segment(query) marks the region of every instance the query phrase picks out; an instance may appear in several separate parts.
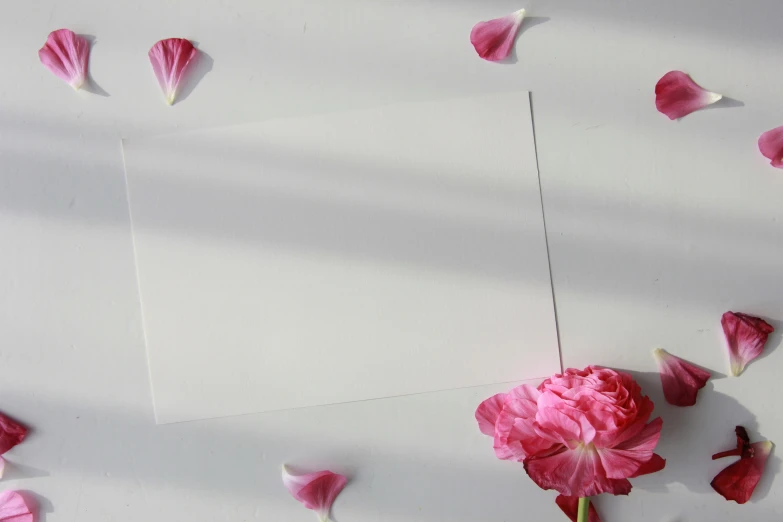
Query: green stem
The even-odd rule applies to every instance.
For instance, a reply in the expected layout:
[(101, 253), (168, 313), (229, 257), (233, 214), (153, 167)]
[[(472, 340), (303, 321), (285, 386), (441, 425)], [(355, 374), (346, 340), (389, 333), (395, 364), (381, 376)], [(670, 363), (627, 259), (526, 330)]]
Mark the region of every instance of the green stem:
[(578, 509), (577, 522), (588, 522), (588, 517), (590, 501), (589, 497), (584, 497), (579, 499), (578, 505)]

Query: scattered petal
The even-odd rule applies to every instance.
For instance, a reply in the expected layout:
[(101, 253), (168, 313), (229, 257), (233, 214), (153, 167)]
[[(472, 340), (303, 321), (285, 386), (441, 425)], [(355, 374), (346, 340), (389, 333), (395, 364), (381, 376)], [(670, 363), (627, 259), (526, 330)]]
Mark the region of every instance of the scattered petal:
[(758, 147), (763, 156), (770, 160), (770, 164), (777, 168), (783, 168), (783, 126), (781, 126), (763, 133), (758, 140)]
[(495, 426), (502, 410), (507, 396), (505, 393), (500, 393), (482, 402), (477, 409), (475, 415), (480, 430), (483, 434), (494, 437), (495, 433)]
[[(560, 508), (572, 522), (577, 522), (579, 497), (558, 495), (556, 499), (556, 503)], [(592, 502), (591, 501), (588, 511), (588, 522), (601, 522), (597, 512)]]
[(291, 475), (284, 465), (282, 475), (284, 485), (295, 499), (302, 503), (306, 508), (315, 511), (322, 522), (328, 520), (331, 507), (335, 499), (347, 483), (347, 477), (328, 471), (320, 471), (315, 473), (299, 475)]
[(188, 66), (197, 55), (198, 51), (189, 40), (180, 38), (169, 38), (157, 42), (150, 50), (148, 55), (158, 81), (169, 105), (173, 104), (177, 96), (179, 85)]
[(661, 349), (655, 349), (654, 354), (658, 363), (664, 395), (668, 403), (678, 406), (693, 406), (696, 402), (698, 390), (705, 386), (710, 377), (710, 373), (692, 364)]
[(0, 522), (33, 522), (34, 518), (32, 511), (32, 507), (28, 506), (22, 495), (18, 492), (9, 490), (9, 491), (0, 492)]
[(680, 71), (670, 71), (661, 78), (656, 85), (655, 89), (657, 110), (673, 120), (683, 117), (695, 111), (703, 108), (720, 100), (723, 96), (706, 90), (697, 85), (687, 74)]
[(87, 70), (90, 48), (89, 42), (84, 38), (67, 29), (60, 29), (50, 33), (45, 44), (38, 52), (41, 63), (58, 77), (68, 83), (76, 90), (81, 89), (87, 78)]
[(760, 355), (770, 333), (774, 332), (774, 328), (763, 320), (759, 318), (740, 313), (729, 312), (723, 314), (721, 321), (729, 352), (732, 376), (737, 376), (742, 372), (747, 364)]
[(724, 452), (713, 455), (713, 460), (730, 456), (739, 456), (740, 460), (732, 464), (720, 472), (711, 482), (711, 486), (726, 499), (735, 501), (739, 504), (743, 504), (749, 500), (762, 475), (765, 465), (774, 445), (771, 441), (766, 441), (750, 444), (746, 430), (742, 426), (737, 426), (736, 430), (738, 442), (737, 449)]
[(499, 61), (509, 56), (518, 32), (525, 16), (525, 9), (521, 9), (515, 12), (500, 18), (477, 23), (473, 28), (470, 35), (470, 40), (479, 56), (487, 61)]
[(0, 413), (0, 455), (5, 453), (23, 441), (27, 433), (27, 429), (23, 426), (4, 414)]

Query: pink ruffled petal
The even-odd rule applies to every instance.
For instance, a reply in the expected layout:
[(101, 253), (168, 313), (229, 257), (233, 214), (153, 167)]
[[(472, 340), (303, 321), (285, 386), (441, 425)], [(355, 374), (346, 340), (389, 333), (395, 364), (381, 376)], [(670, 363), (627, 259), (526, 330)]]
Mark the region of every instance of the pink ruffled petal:
[(777, 168), (783, 168), (783, 126), (768, 131), (762, 134), (758, 141), (758, 147), (763, 156), (770, 160), (770, 164)]
[(41, 63), (56, 75), (77, 90), (82, 87), (87, 77), (87, 67), (90, 49), (89, 42), (84, 38), (67, 29), (60, 29), (50, 33), (45, 44), (38, 52)]
[(615, 495), (628, 494), (632, 488), (631, 483), (626, 479), (612, 479), (607, 476), (595, 447), (580, 446), (573, 450), (566, 449), (557, 453), (541, 457), (531, 457), (524, 461), (525, 470), (534, 482), (543, 489), (554, 489), (566, 496), (586, 497), (606, 493), (611, 493)]
[(24, 498), (17, 491), (8, 491), (0, 492), (0, 522), (33, 522), (34, 517), (33, 515), (32, 506), (28, 506)]
[(747, 364), (760, 355), (770, 333), (774, 332), (774, 328), (763, 320), (759, 318), (740, 313), (728, 312), (722, 315), (721, 323), (728, 346), (732, 376), (737, 376), (742, 372)]
[(198, 51), (189, 40), (180, 38), (169, 38), (157, 42), (150, 50), (148, 55), (158, 81), (169, 105), (173, 104), (177, 96), (179, 85), (188, 66), (197, 55)]
[(673, 120), (683, 117), (695, 111), (703, 108), (720, 100), (723, 96), (706, 90), (697, 85), (687, 74), (680, 71), (671, 71), (664, 75), (657, 83), (655, 89), (657, 110)]
[(0, 412), (0, 455), (5, 453), (23, 441), (27, 433), (27, 428)]
[[(560, 494), (556, 499), (556, 503), (567, 517), (573, 522), (577, 522), (579, 497), (568, 497)], [(588, 511), (588, 522), (601, 522), (593, 503), (590, 503)]]
[(654, 354), (658, 363), (664, 395), (668, 403), (678, 406), (693, 406), (696, 402), (698, 391), (705, 386), (710, 377), (710, 373), (692, 364), (661, 349), (655, 349)]
[(315, 473), (299, 475), (291, 475), (284, 465), (282, 473), (283, 483), (294, 498), (300, 502), (308, 509), (315, 511), (322, 522), (327, 521), (332, 504), (347, 483), (347, 477), (328, 471), (320, 471)]
[(663, 422), (660, 416), (647, 424), (641, 432), (634, 437), (612, 448), (602, 448), (597, 450), (601, 460), (602, 466), (608, 478), (619, 479), (636, 476), (641, 468), (654, 458), (654, 450), (659, 440)]
[(503, 407), (507, 394), (500, 393), (482, 402), (477, 409), (475, 415), (480, 430), (483, 434), (494, 437), (495, 433), (495, 425)]
[(487, 61), (497, 61), (507, 58), (511, 52), (516, 37), (525, 15), (525, 8), (500, 18), (477, 23), (473, 28), (470, 35), (470, 40), (479, 56)]

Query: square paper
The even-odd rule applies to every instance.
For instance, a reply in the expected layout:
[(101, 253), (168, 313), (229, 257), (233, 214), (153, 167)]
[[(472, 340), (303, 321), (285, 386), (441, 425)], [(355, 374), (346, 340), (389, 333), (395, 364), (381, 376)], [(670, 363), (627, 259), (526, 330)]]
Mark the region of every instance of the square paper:
[(528, 92), (399, 105), (125, 141), (124, 151), (137, 265), (157, 422), (164, 423), (393, 396), (541, 377), (560, 370), (556, 330)]

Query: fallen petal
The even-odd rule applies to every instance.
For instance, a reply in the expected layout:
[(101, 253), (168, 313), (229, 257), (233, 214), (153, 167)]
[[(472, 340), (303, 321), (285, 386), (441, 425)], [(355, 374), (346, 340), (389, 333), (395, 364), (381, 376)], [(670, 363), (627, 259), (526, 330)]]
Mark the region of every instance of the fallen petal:
[(743, 427), (737, 427), (738, 449), (719, 453), (713, 456), (713, 459), (734, 455), (740, 456), (740, 460), (732, 464), (720, 472), (711, 482), (711, 486), (726, 499), (742, 504), (749, 500), (763, 473), (765, 465), (774, 445), (770, 441), (766, 441), (748, 444), (747, 434)]
[(705, 386), (710, 377), (710, 373), (692, 364), (661, 349), (655, 349), (654, 354), (658, 363), (664, 395), (668, 403), (678, 406), (693, 406), (696, 402), (698, 391)]
[(665, 74), (657, 83), (655, 89), (657, 110), (673, 120), (683, 117), (695, 111), (703, 108), (720, 100), (723, 96), (706, 90), (697, 85), (687, 74), (680, 71), (672, 71)]
[(284, 484), (293, 497), (300, 502), (308, 509), (315, 511), (322, 522), (328, 520), (330, 509), (335, 499), (347, 483), (347, 477), (328, 471), (320, 471), (315, 473), (299, 475), (291, 475), (286, 466), (283, 466), (282, 476)]
[(0, 413), (0, 456), (23, 441), (27, 433), (27, 429), (23, 426), (4, 414)]
[(731, 372), (733, 376), (738, 376), (748, 363), (760, 355), (770, 333), (774, 332), (774, 328), (763, 320), (759, 318), (740, 313), (729, 312), (722, 315), (721, 323), (727, 343), (730, 357)]
[(19, 492), (9, 490), (9, 491), (0, 492), (0, 522), (33, 522), (34, 516), (32, 510), (33, 506), (28, 506), (25, 500)]
[(762, 134), (758, 141), (758, 147), (763, 156), (770, 160), (770, 164), (777, 168), (783, 168), (783, 126), (768, 131)]
[(157, 42), (150, 50), (148, 55), (158, 81), (169, 105), (173, 104), (177, 96), (179, 85), (188, 66), (197, 55), (198, 51), (189, 40), (180, 38), (169, 38)]
[[(560, 508), (572, 522), (577, 522), (579, 497), (559, 495), (556, 499), (556, 503)], [(601, 522), (601, 521), (593, 504), (591, 501), (588, 511), (588, 522)]]
[(505, 393), (500, 393), (482, 402), (477, 409), (475, 413), (475, 417), (478, 423), (480, 431), (486, 435), (495, 437), (495, 426), (504, 404), (507, 396)]
[(67, 29), (60, 29), (50, 33), (45, 44), (38, 52), (41, 63), (57, 76), (68, 83), (77, 90), (82, 87), (87, 77), (87, 67), (90, 49), (89, 42), (84, 38)]
[(472, 29), (470, 36), (470, 40), (479, 56), (487, 61), (497, 61), (507, 58), (511, 52), (516, 37), (525, 15), (525, 9), (521, 9), (515, 12), (500, 18), (477, 23)]

